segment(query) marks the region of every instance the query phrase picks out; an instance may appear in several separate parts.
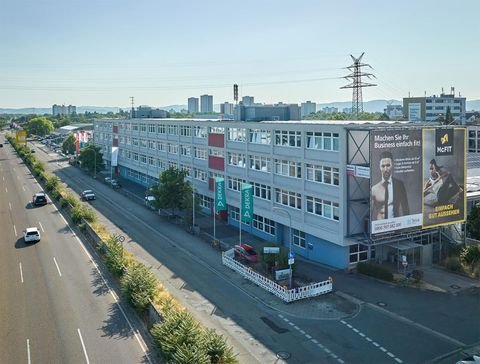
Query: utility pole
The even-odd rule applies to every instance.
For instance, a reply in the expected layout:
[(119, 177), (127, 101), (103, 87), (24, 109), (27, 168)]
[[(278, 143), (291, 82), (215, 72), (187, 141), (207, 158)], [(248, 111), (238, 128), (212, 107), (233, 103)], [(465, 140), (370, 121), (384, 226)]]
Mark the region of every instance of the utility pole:
[(130, 97), (131, 105), (131, 118), (134, 118), (134, 97), (132, 96)]
[(362, 83), (362, 77), (372, 78), (376, 78), (373, 74), (369, 73), (362, 72), (362, 67), (371, 67), (369, 68), (374, 69), (368, 64), (361, 63), (364, 52), (357, 58), (352, 55), (349, 56), (353, 59), (353, 64), (347, 67), (345, 67), (351, 71), (349, 75), (342, 77), (353, 82), (339, 88), (344, 89), (349, 88), (353, 88), (352, 102), (352, 114), (356, 116), (363, 111), (363, 106), (362, 87), (378, 86), (376, 84), (366, 83)]

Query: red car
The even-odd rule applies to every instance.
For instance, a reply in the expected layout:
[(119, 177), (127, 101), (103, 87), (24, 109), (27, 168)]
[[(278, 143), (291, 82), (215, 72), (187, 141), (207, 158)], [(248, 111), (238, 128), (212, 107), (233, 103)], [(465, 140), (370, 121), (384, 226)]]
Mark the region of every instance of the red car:
[(256, 263), (258, 261), (258, 257), (256, 252), (255, 251), (251, 245), (241, 243), (243, 244), (234, 245), (234, 254), (237, 259), (252, 263)]

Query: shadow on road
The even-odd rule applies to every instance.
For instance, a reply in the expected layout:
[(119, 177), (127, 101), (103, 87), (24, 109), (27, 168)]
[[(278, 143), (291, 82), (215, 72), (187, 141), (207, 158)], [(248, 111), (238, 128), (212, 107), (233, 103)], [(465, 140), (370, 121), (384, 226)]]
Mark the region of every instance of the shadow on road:
[(118, 305), (114, 303), (109, 308), (108, 318), (102, 322), (105, 324), (100, 328), (103, 332), (102, 336), (112, 338), (129, 338), (134, 336), (134, 333), (126, 321)]
[(28, 248), (36, 244), (38, 242), (25, 243), (24, 238), (22, 237), (18, 239), (17, 240), (15, 244), (15, 248), (18, 249)]
[(95, 268), (92, 268), (91, 274), (93, 278), (92, 282), (91, 282), (93, 287), (94, 287), (93, 293), (99, 296), (103, 296), (108, 294), (109, 293), (109, 289), (107, 285), (105, 283), (102, 277)]

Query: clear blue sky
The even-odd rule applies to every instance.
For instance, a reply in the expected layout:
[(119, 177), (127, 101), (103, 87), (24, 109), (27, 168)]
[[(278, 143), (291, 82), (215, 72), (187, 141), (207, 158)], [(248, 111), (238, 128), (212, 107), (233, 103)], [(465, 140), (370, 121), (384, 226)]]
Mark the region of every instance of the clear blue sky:
[(364, 100), (383, 99), (402, 99), (410, 92), (412, 96), (439, 94), (443, 86), (446, 92), (452, 86), (469, 100), (480, 99), (480, 49), (480, 0), (445, 1), (441, 0), (364, 1), (352, 0), (263, 0), (224, 1), (98, 0), (2, 0), (0, 11), (0, 107), (50, 107), (53, 103), (62, 104), (128, 107), (130, 96), (134, 96), (136, 104), (159, 106), (186, 103), (188, 97), (207, 93), (214, 96), (214, 103), (233, 102), (232, 84), (239, 83), (241, 95), (253, 95), (257, 102), (286, 102), (299, 103), (308, 100), (323, 102), (351, 100), (351, 90), (339, 89), (349, 81), (339, 78), (350, 72), (342, 68), (351, 64), (350, 54), (357, 56), (365, 52), (364, 61), (372, 66), (378, 86), (364, 89)]

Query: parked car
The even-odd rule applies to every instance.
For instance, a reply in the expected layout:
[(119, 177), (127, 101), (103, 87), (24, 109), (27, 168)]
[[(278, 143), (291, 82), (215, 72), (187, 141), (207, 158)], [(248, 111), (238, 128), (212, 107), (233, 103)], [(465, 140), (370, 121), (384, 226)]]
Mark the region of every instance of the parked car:
[(0, 143), (0, 147), (3, 147), (3, 145), (4, 144)]
[(256, 263), (258, 260), (258, 256), (256, 252), (253, 247), (247, 244), (242, 243), (234, 246), (234, 254), (237, 259), (252, 263)]
[(104, 183), (109, 184), (110, 184), (110, 183), (112, 179), (109, 177), (105, 177), (104, 179)]
[(24, 239), (24, 241), (25, 243), (34, 242), (40, 241), (41, 237), (38, 228), (34, 227), (30, 227), (23, 231)]
[(82, 201), (83, 200), (85, 201), (90, 200), (94, 200), (97, 198), (92, 190), (84, 190), (81, 194)]
[(38, 206), (45, 205), (48, 203), (46, 195), (44, 192), (40, 192), (33, 195), (32, 199), (32, 203), (34, 206)]
[(150, 195), (146, 195), (148, 196), (145, 196), (145, 206), (148, 206), (146, 207), (152, 210), (154, 210), (156, 209), (154, 205), (156, 200), (154, 196)]
[(118, 188), (122, 187), (121, 186), (121, 185), (118, 180), (114, 179), (113, 178), (110, 182), (111, 187), (115, 189)]

